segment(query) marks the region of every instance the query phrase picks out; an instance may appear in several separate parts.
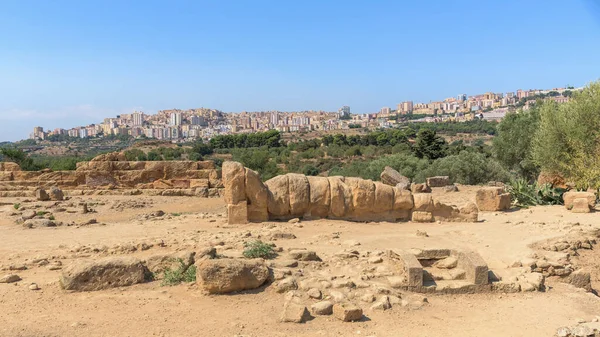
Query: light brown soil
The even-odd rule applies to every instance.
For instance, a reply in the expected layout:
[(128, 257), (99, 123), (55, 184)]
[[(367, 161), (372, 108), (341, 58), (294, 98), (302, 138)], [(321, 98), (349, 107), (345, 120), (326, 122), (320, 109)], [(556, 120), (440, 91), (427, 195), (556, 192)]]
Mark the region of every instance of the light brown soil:
[[(206, 296), (194, 283), (163, 288), (158, 281), (123, 288), (83, 293), (69, 293), (59, 288), (58, 279), (61, 271), (33, 265), (32, 259), (44, 257), (67, 265), (78, 260), (93, 259), (103, 255), (84, 251), (80, 248), (163, 242), (167, 245), (127, 254), (141, 258), (152, 254), (204, 247), (225, 240), (221, 253), (232, 256), (240, 255), (244, 240), (255, 238), (267, 229), (274, 228), (294, 233), (297, 239), (274, 241), (281, 248), (307, 247), (325, 258), (347, 247), (347, 240), (356, 240), (361, 244), (352, 248), (361, 251), (419, 248), (451, 248), (476, 250), (499, 277), (511, 275), (513, 262), (529, 256), (535, 250), (529, 246), (535, 242), (566, 235), (576, 226), (597, 225), (597, 214), (572, 214), (560, 206), (540, 207), (503, 213), (480, 213), (480, 223), (356, 223), (330, 220), (304, 221), (300, 224), (276, 223), (231, 226), (226, 224), (224, 200), (181, 197), (95, 196), (91, 197), (74, 197), (65, 203), (84, 202), (101, 204), (90, 207), (98, 213), (83, 214), (62, 212), (54, 214), (57, 221), (80, 224), (94, 217), (100, 224), (26, 229), (15, 223), (13, 203), (18, 202), (26, 208), (36, 205), (50, 206), (52, 202), (25, 202), (24, 198), (0, 200), (0, 267), (25, 264), (30, 268), (23, 271), (0, 271), (0, 276), (14, 272), (24, 279), (16, 284), (0, 284), (0, 336), (347, 336), (552, 336), (558, 327), (575, 324), (578, 319), (592, 320), (600, 311), (600, 300), (596, 296), (550, 278), (546, 280), (548, 288), (545, 292), (507, 294), (493, 293), (470, 295), (427, 295), (429, 304), (417, 310), (396, 306), (384, 312), (365, 309), (365, 321), (344, 324), (331, 316), (320, 316), (303, 324), (278, 323), (284, 296), (267, 287), (241, 294)], [(436, 188), (433, 192), (437, 198), (458, 203), (473, 199), (475, 187), (461, 186), (459, 193), (445, 193)], [(598, 262), (596, 250), (581, 252), (575, 263), (596, 270), (591, 282), (598, 282)], [(120, 201), (144, 203), (146, 207), (118, 211), (110, 207)], [(145, 220), (143, 216), (160, 209), (168, 214), (163, 220)], [(27, 288), (33, 281), (41, 287), (37, 292)], [(429, 237), (416, 236), (416, 230), (428, 232)]]

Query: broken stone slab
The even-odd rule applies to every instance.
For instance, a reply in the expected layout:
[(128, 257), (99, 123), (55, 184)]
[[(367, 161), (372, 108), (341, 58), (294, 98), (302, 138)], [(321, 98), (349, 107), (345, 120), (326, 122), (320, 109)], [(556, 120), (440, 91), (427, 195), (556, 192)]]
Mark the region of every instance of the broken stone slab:
[(380, 175), (381, 182), (387, 185), (398, 187), (404, 190), (408, 190), (410, 187), (410, 179), (400, 174), (399, 172), (388, 166), (386, 166)]
[(331, 315), (333, 312), (333, 303), (329, 301), (323, 301), (315, 303), (311, 307), (312, 313), (316, 315)]
[(228, 204), (227, 207), (228, 220), (228, 224), (248, 224), (248, 210), (247, 201), (242, 201), (235, 204)]
[(577, 198), (573, 200), (571, 211), (574, 213), (590, 213), (592, 208), (591, 208), (587, 199), (585, 198)]
[(60, 284), (65, 290), (84, 291), (93, 291), (117, 287), (128, 286), (135, 284), (144, 282), (146, 270), (141, 261), (132, 257), (112, 257), (101, 259), (96, 261), (76, 262), (63, 269), (60, 279)]
[(245, 260), (235, 259), (211, 259), (201, 261), (196, 264), (197, 268), (196, 273), (197, 277), (197, 281), (202, 288), (209, 293), (214, 294), (221, 294), (258, 288), (266, 282), (269, 276), (269, 270), (262, 259)]
[(484, 285), (489, 284), (488, 273), (488, 267), (486, 263), (481, 256), (477, 253), (473, 251), (459, 251), (458, 254), (458, 258), (457, 267), (465, 271), (465, 279), (466, 281), (475, 285)]
[(321, 261), (321, 260), (318, 255), (314, 251), (304, 250), (299, 249), (297, 250), (292, 250), (288, 253), (291, 258), (295, 260), (302, 261)]
[(21, 277), (15, 274), (9, 274), (0, 278), (0, 283), (12, 283), (17, 282), (21, 280)]
[(333, 315), (338, 319), (345, 322), (357, 321), (361, 319), (363, 315), (363, 312), (361, 308), (353, 304), (349, 303), (336, 303), (333, 307)]
[(305, 305), (301, 304), (299, 299), (297, 297), (293, 297), (284, 303), (284, 307), (282, 313), (280, 317), (280, 322), (295, 323), (303, 323), (310, 319), (310, 314), (307, 309)]
[(565, 207), (565, 208), (570, 209), (569, 210), (573, 208), (575, 199), (579, 199), (582, 198), (586, 199), (590, 208), (594, 208), (596, 201), (596, 196), (595, 194), (591, 192), (587, 192), (569, 191), (570, 192), (565, 192), (563, 195), (563, 199)]
[(450, 178), (447, 176), (433, 176), (435, 177), (430, 177), (426, 178), (426, 182), (428, 186), (433, 187), (444, 187), (448, 185), (450, 185)]

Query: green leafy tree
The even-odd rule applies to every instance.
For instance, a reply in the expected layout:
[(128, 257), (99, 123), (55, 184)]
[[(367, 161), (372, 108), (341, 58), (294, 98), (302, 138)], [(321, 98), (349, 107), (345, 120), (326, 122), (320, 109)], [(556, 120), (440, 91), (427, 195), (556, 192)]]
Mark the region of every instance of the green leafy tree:
[(572, 99), (567, 103), (559, 105), (553, 102), (545, 102), (540, 108), (540, 123), (534, 139), (532, 152), (535, 163), (541, 167), (543, 171), (558, 174), (575, 183), (578, 188), (600, 188), (600, 82), (593, 82), (582, 91), (574, 94)]
[(418, 133), (416, 138), (415, 145), (413, 148), (416, 156), (419, 158), (426, 158), (432, 160), (446, 156), (447, 142), (441, 137), (437, 135), (435, 131), (426, 129), (421, 129)]
[(539, 125), (539, 107), (534, 107), (526, 111), (520, 111), (516, 113), (507, 114), (497, 127), (497, 135), (493, 140), (493, 153), (496, 159), (507, 169), (512, 171), (528, 180), (532, 180), (536, 178), (539, 173), (539, 167), (533, 162), (532, 155), (532, 147), (534, 135)]

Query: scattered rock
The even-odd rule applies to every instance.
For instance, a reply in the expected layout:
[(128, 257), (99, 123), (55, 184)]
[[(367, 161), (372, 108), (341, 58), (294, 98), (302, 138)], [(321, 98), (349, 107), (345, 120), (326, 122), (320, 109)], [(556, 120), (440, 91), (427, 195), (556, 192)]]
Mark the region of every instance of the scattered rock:
[(293, 250), (289, 251), (289, 253), (290, 257), (296, 260), (301, 261), (321, 261), (321, 260), (315, 251), (303, 250), (297, 249), (299, 250)]
[(457, 192), (459, 191), (458, 187), (454, 184), (452, 184), (447, 186), (446, 187), (445, 185), (444, 190), (446, 193)]
[(310, 319), (310, 314), (305, 306), (299, 302), (298, 298), (292, 298), (285, 303), (280, 319), (281, 322), (300, 323), (305, 322)]
[(65, 290), (84, 291), (92, 291), (110, 288), (126, 286), (144, 282), (146, 270), (140, 260), (132, 257), (111, 257), (94, 261), (82, 262), (76, 262), (64, 269), (60, 278), (60, 284)]
[(416, 236), (425, 237), (429, 237), (428, 233), (425, 231), (417, 230), (416, 235)]
[(30, 290), (34, 290), (32, 291), (38, 290), (40, 289), (38, 285), (35, 283), (33, 283), (29, 285), (28, 288)]
[(39, 201), (46, 201), (50, 200), (50, 197), (47, 192), (43, 189), (40, 188), (35, 191), (36, 197), (36, 199)]
[(21, 280), (21, 277), (15, 274), (10, 274), (6, 275), (1, 278), (0, 279), (0, 283), (12, 283), (17, 282)]
[(399, 187), (402, 190), (408, 190), (410, 186), (410, 179), (400, 174), (399, 172), (388, 166), (386, 166), (380, 175), (381, 182), (387, 185)]
[(299, 223), (300, 221), (300, 219), (298, 218), (295, 218), (291, 219), (287, 222), (289, 223), (296, 224), (294, 223)]
[(64, 194), (62, 190), (57, 187), (53, 187), (50, 190), (50, 192), (49, 196), (51, 200), (60, 201), (64, 200)]
[(315, 303), (311, 307), (312, 313), (316, 315), (331, 315), (333, 312), (333, 303), (329, 301), (323, 301)]
[(448, 176), (437, 176), (433, 177), (428, 177), (426, 180), (427, 185), (431, 187), (444, 187), (448, 185), (450, 185), (450, 180)]
[(48, 219), (28, 219), (30, 220), (26, 220), (23, 224), (23, 227), (28, 228), (50, 227), (55, 227), (56, 223)]
[(201, 286), (205, 290), (212, 294), (219, 294), (258, 288), (266, 282), (269, 276), (269, 271), (262, 259), (247, 260), (229, 259), (212, 259), (200, 261), (197, 265), (197, 281)]
[(449, 256), (449, 257), (436, 261), (433, 266), (438, 268), (445, 269), (451, 269), (456, 267), (458, 262), (457, 258), (453, 256)]
[(389, 300), (389, 297), (384, 295), (385, 296), (381, 296), (379, 300), (378, 300), (370, 307), (372, 311), (373, 310), (382, 310), (382, 311), (386, 310), (391, 309), (392, 306)]
[(312, 288), (307, 291), (307, 295), (311, 298), (316, 299), (320, 299), (322, 296), (322, 294), (320, 290), (316, 288)]
[(298, 286), (296, 280), (292, 277), (288, 277), (284, 279), (280, 281), (279, 281), (276, 287), (276, 292), (281, 293), (285, 293), (289, 291), (298, 289)]
[(338, 319), (345, 322), (356, 321), (360, 320), (362, 318), (363, 312), (361, 308), (355, 305), (348, 303), (336, 303), (333, 307), (333, 315)]
[(373, 256), (368, 259), (368, 263), (372, 264), (376, 264), (384, 262), (383, 261), (382, 257), (378, 256)]

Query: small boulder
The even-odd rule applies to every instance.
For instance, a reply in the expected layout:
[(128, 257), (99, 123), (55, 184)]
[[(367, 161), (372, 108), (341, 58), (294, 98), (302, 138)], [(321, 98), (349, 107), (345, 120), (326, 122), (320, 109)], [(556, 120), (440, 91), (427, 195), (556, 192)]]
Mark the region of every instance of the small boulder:
[(49, 227), (55, 227), (56, 223), (48, 219), (28, 219), (30, 220), (26, 220), (23, 224), (23, 227), (28, 228)]
[(311, 306), (311, 310), (313, 314), (318, 315), (331, 315), (333, 312), (333, 303), (329, 301), (322, 301), (316, 303)]
[(21, 277), (15, 274), (9, 274), (0, 278), (0, 283), (12, 283), (17, 282), (21, 280)]
[(399, 172), (388, 166), (386, 166), (380, 175), (381, 182), (387, 185), (399, 187), (400, 189), (407, 190), (410, 186), (410, 179), (400, 174)]
[(567, 279), (568, 283), (576, 287), (584, 289), (589, 292), (593, 291), (592, 290), (591, 281), (591, 276), (589, 271), (582, 270), (578, 270), (572, 273), (571, 273)]
[(431, 188), (425, 183), (412, 183), (410, 187), (411, 191), (413, 194), (422, 193), (431, 193)]
[(443, 259), (436, 261), (433, 266), (442, 269), (451, 269), (456, 267), (458, 262), (457, 258), (452, 256), (450, 256)]
[(46, 201), (50, 200), (50, 197), (47, 192), (43, 189), (40, 188), (35, 191), (36, 197), (36, 199), (39, 201)]
[(60, 278), (60, 284), (65, 290), (84, 291), (92, 291), (117, 287), (128, 286), (135, 284), (144, 282), (146, 269), (140, 260), (132, 257), (111, 257), (93, 261), (81, 262), (76, 262), (64, 269)]
[(57, 187), (53, 187), (52, 189), (51, 187), (50, 193), (49, 195), (51, 200), (60, 201), (64, 200), (64, 194), (62, 190)]
[(301, 323), (305, 322), (310, 319), (310, 314), (305, 305), (301, 304), (298, 298), (293, 297), (285, 303), (280, 319), (281, 322), (297, 323)]
[(292, 290), (297, 290), (298, 288), (297, 282), (296, 282), (295, 278), (291, 277), (287, 277), (277, 283), (276, 290), (277, 293), (285, 293)]
[(316, 299), (320, 299), (322, 296), (322, 294), (320, 290), (316, 288), (312, 288), (307, 291), (307, 295), (311, 298)]
[(321, 260), (318, 255), (314, 251), (304, 250), (299, 249), (297, 250), (293, 250), (289, 251), (289, 254), (292, 259), (300, 261), (321, 261)]
[(372, 309), (370, 310), (380, 310), (384, 311), (390, 309), (391, 309), (392, 306), (389, 300), (389, 297), (384, 295), (374, 303), (373, 304), (370, 308)]
[(260, 287), (266, 282), (269, 276), (269, 270), (262, 259), (247, 260), (229, 259), (212, 259), (200, 261), (197, 265), (197, 279), (202, 288), (212, 294), (220, 294), (253, 289)]
[(444, 187), (444, 191), (448, 193), (454, 192), (458, 192), (459, 191), (457, 186), (454, 184), (452, 184)]
[(476, 193), (476, 205), (480, 211), (501, 211), (508, 210), (511, 205), (511, 198), (510, 194), (504, 192), (504, 188), (500, 187), (488, 187), (479, 189)]
[(361, 308), (353, 304), (349, 303), (338, 303), (333, 306), (333, 313), (336, 318), (342, 321), (346, 322), (357, 321), (361, 319), (363, 315), (363, 312)]

